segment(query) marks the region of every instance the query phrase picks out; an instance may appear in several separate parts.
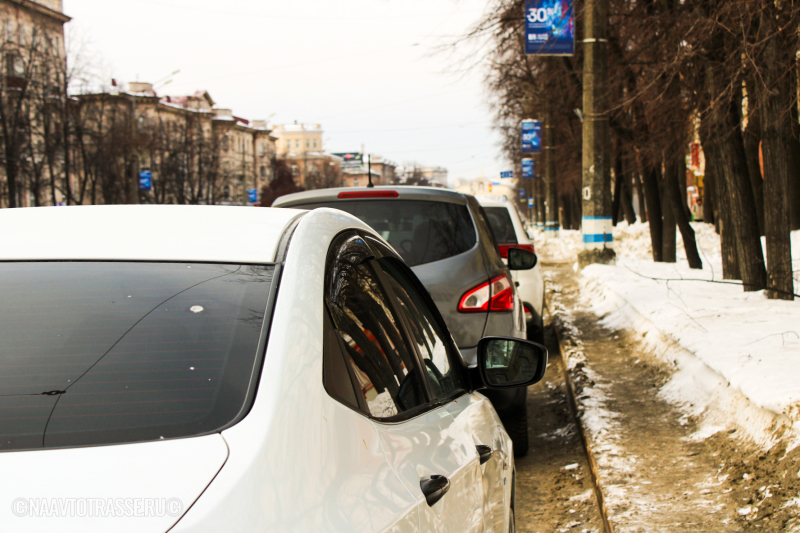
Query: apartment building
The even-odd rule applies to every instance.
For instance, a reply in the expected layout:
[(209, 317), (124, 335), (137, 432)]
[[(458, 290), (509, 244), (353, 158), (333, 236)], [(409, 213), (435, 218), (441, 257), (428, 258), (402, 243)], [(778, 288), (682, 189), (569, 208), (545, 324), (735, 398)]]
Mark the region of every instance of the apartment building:
[(208, 92), (200, 91), (188, 96), (158, 96), (150, 83), (130, 83), (128, 90), (82, 95), (76, 98), (84, 123), (77, 125), (78, 138), (72, 140), (74, 165), (71, 174), (72, 191), (81, 191), (74, 203), (163, 203), (245, 205), (253, 203), (251, 194), (272, 178), (276, 139), (271, 135), (265, 121), (251, 121), (234, 115), (231, 109), (218, 108)]
[(321, 125), (317, 124), (310, 125), (294, 123), (289, 125), (275, 125), (272, 134), (277, 138), (276, 143), (277, 155), (285, 160), (291, 169), (297, 185), (304, 188), (313, 189), (342, 186), (342, 159), (325, 151), (323, 144), (323, 131)]
[(26, 113), (21, 115), (12, 112), (0, 114), (4, 123), (0, 129), (0, 135), (8, 135), (0, 139), (9, 151), (0, 165), (0, 207), (38, 205), (46, 195), (55, 203), (62, 198), (54, 184), (45, 195), (44, 182), (56, 183), (53, 175), (60, 164), (61, 152), (57, 161), (55, 152), (44, 141), (43, 127), (58, 124), (57, 116), (64, 108), (52, 104), (59, 99), (63, 102), (66, 66), (65, 59), (64, 24), (72, 20), (63, 13), (61, 0), (0, 0), (0, 79), (3, 89), (0, 106), (12, 110), (19, 98), (24, 98)]

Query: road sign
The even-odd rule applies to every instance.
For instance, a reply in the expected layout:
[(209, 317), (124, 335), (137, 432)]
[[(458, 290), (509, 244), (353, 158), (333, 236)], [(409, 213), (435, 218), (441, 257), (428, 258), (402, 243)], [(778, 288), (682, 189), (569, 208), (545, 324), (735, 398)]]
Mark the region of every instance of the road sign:
[(575, 46), (574, 29), (574, 13), (572, 0), (527, 0), (525, 6), (525, 54), (544, 55), (573, 55)]
[(249, 188), (251, 189), (248, 189), (248, 202), (253, 204), (257, 203), (258, 199), (257, 189), (253, 188)]
[(522, 173), (523, 179), (535, 179), (535, 174), (534, 159), (522, 159)]
[(532, 198), (528, 198), (528, 206), (529, 208), (533, 208), (534, 206), (534, 199)]
[(152, 191), (152, 172), (148, 170), (139, 172), (139, 187), (140, 191), (148, 192)]
[(526, 198), (526, 193), (525, 189), (520, 189), (519, 192), (520, 199), (523, 200)]
[(504, 171), (500, 172), (500, 178), (503, 179), (510, 179), (514, 177), (514, 175), (513, 171)]
[(536, 120), (524, 120), (522, 123), (522, 153), (541, 153), (541, 122)]

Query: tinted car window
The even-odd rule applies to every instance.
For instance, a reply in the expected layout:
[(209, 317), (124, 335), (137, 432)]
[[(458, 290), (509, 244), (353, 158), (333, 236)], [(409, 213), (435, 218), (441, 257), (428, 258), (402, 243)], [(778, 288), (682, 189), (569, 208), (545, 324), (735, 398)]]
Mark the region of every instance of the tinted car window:
[(416, 285), (392, 258), (383, 258), (378, 261), (387, 276), (397, 299), (397, 309), (405, 314), (411, 339), (416, 345), (425, 366), (425, 375), (435, 398), (440, 399), (446, 398), (458, 391), (465, 389), (459, 369), (452, 364), (449, 345), (445, 342), (446, 332), (441, 328), (425, 298), (420, 292)]
[(250, 386), (274, 271), (274, 266), (66, 262), (44, 263), (0, 263), (0, 391), (0, 450), (118, 443), (190, 436), (213, 432), (232, 422), (242, 412)]
[[(389, 418), (425, 403), (425, 393), (415, 354), (404, 341), (397, 318), (393, 315), (386, 296), (371, 266), (372, 261), (350, 252), (346, 244), (332, 266), (333, 271), (332, 288), (328, 303), (336, 330), (340, 336), (349, 362), (358, 382), (359, 393), (363, 396), (371, 416), (379, 418)], [(364, 241), (354, 236), (354, 241)]]
[(430, 201), (402, 200), (376, 200), (360, 201), (348, 200), (300, 205), (292, 204), (292, 208), (309, 209), (328, 207), (343, 210), (355, 216), (370, 226), (391, 244), (409, 266), (415, 266), (445, 259), (470, 250), (477, 243), (474, 226), (466, 206), (450, 203)]
[(496, 239), (501, 244), (516, 244), (518, 243), (512, 220), (509, 212), (506, 207), (484, 207), (483, 208)]

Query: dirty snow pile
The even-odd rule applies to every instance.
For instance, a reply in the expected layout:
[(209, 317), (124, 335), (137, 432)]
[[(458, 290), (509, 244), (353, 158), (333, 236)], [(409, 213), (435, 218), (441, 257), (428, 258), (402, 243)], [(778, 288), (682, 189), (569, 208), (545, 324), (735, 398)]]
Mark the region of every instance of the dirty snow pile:
[[(614, 231), (615, 248), (618, 254), (616, 266), (592, 265), (582, 270), (582, 293), (591, 309), (610, 327), (635, 329), (640, 332), (653, 353), (676, 366), (677, 372), (662, 392), (668, 399), (684, 404), (693, 414), (702, 415), (707, 433), (733, 425), (744, 429), (759, 445), (768, 446), (785, 437), (800, 445), (800, 301), (768, 300), (763, 292), (744, 293), (740, 285), (722, 283), (722, 274), (719, 238), (710, 224), (693, 223), (704, 270), (689, 269), (679, 233), (677, 264), (652, 262), (648, 224), (619, 224)], [(544, 261), (574, 262), (581, 245), (580, 232), (562, 231), (560, 238), (547, 241), (536, 239), (537, 249)], [(800, 231), (792, 233), (792, 252), (796, 292), (800, 292)]]

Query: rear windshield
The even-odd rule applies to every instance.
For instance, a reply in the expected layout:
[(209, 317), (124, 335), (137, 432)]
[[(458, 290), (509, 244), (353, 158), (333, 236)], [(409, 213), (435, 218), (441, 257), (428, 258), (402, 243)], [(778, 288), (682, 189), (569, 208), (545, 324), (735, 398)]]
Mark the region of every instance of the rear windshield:
[(275, 267), (209, 264), (74, 262), (0, 263), (0, 451), (145, 441), (199, 435), (219, 430), (236, 419), (246, 406), (251, 387)]
[(355, 216), (370, 226), (386, 240), (402, 257), (409, 266), (415, 266), (445, 259), (467, 251), (474, 247), (477, 241), (474, 226), (468, 210), (466, 206), (442, 202), (406, 200), (343, 200), (341, 201), (290, 206), (294, 208), (311, 209), (326, 207), (343, 210)]
[(483, 208), (487, 216), (489, 223), (496, 238), (499, 244), (516, 244), (518, 243), (513, 223), (509, 211), (506, 207), (484, 207)]

